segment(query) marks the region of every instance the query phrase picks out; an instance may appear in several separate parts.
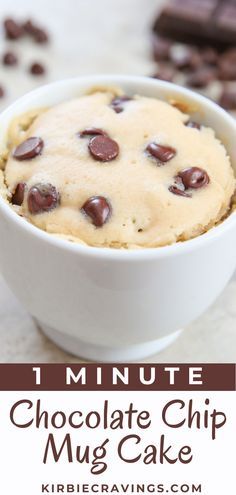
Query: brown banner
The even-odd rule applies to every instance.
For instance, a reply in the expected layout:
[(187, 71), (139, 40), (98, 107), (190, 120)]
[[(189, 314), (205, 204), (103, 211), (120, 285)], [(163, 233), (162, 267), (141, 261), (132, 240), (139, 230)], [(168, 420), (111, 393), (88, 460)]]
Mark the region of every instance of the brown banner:
[(115, 390), (139, 391), (164, 390), (182, 391), (186, 390), (221, 391), (236, 391), (236, 365), (232, 364), (151, 364), (74, 364), (70, 365), (64, 364), (0, 364), (0, 391), (21, 391), (40, 390), (49, 391), (82, 390), (86, 391)]

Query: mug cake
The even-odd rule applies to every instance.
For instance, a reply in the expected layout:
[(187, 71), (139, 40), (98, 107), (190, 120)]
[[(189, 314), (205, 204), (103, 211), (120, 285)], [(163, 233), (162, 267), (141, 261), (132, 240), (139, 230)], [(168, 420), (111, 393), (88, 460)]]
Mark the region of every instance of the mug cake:
[(190, 239), (202, 234), (220, 222), (230, 212), (235, 186), (233, 169), (225, 148), (212, 129), (192, 120), (190, 116), (169, 103), (158, 99), (138, 95), (126, 96), (118, 89), (97, 89), (90, 93), (54, 106), (25, 114), (14, 121), (10, 127), (6, 147), (1, 153), (1, 192), (16, 212), (37, 227), (51, 234), (89, 246), (119, 248), (142, 248), (163, 246)]

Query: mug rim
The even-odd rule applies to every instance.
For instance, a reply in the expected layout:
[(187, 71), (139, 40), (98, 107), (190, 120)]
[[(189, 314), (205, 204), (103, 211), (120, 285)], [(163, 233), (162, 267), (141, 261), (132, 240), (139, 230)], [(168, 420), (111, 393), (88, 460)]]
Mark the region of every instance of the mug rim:
[[(227, 218), (204, 233), (191, 239), (174, 243), (166, 246), (128, 248), (130, 249), (105, 247), (97, 247), (84, 244), (76, 243), (47, 232), (35, 226), (24, 217), (19, 216), (8, 204), (0, 194), (0, 208), (7, 219), (13, 222), (18, 229), (23, 230), (35, 237), (40, 241), (47, 243), (57, 248), (92, 257), (105, 259), (124, 260), (130, 261), (147, 259), (151, 260), (174, 255), (180, 255), (199, 248), (216, 240), (231, 229), (236, 223), (236, 211), (232, 211)], [(207, 98), (191, 90), (169, 82), (156, 80), (146, 76), (112, 75), (81, 76), (65, 79), (47, 84), (27, 93), (8, 106), (0, 115), (0, 123), (12, 113), (12, 118), (14, 118), (14, 110), (19, 113), (19, 107), (32, 98), (36, 99), (38, 95), (47, 94), (47, 91), (69, 85), (73, 85), (77, 83), (78, 87), (83, 86), (89, 89), (97, 84), (104, 85), (121, 85), (126, 83), (141, 84), (150, 88), (162, 90), (169, 90), (182, 97), (188, 97), (192, 102), (201, 104), (201, 106), (211, 110), (217, 111), (228, 124), (236, 128), (236, 123), (232, 116), (214, 102)]]

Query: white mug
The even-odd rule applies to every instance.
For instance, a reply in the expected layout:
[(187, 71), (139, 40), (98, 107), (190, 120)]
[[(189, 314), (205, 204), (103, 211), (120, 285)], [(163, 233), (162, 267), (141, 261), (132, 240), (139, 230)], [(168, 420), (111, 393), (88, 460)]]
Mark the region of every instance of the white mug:
[[(234, 271), (236, 263), (236, 212), (232, 212), (222, 223), (196, 238), (165, 247), (125, 250), (91, 247), (70, 242), (47, 233), (37, 228), (15, 213), (4, 199), (0, 197), (0, 268), (9, 286), (47, 335), (60, 346), (73, 354), (97, 361), (123, 361), (138, 360), (167, 346), (179, 335), (180, 330), (206, 310), (224, 288)], [(165, 82), (143, 77), (129, 76), (94, 76), (61, 81), (37, 89), (17, 101), (0, 115), (1, 142), (5, 140), (9, 125), (13, 118), (31, 109), (53, 105), (82, 94), (93, 86), (120, 86), (127, 95), (138, 94), (167, 100), (172, 99), (183, 102), (195, 110), (193, 118), (202, 123), (213, 128), (224, 144), (231, 158), (232, 164), (236, 169), (236, 122), (222, 109), (211, 101), (184, 88)]]

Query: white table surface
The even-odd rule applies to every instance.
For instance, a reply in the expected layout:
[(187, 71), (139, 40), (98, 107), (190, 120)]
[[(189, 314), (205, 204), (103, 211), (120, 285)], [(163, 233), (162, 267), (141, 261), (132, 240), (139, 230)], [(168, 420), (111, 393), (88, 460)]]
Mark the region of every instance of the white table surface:
[[(11, 15), (22, 19), (32, 17), (51, 31), (52, 41), (49, 46), (39, 46), (27, 41), (15, 44), (6, 42), (0, 31), (0, 51), (14, 47), (21, 60), (20, 67), (4, 70), (0, 65), (0, 84), (6, 85), (8, 96), (0, 102), (1, 109), (17, 97), (39, 85), (54, 80), (73, 76), (97, 73), (122, 73), (142, 75), (151, 74), (156, 68), (150, 57), (149, 27), (153, 20), (153, 16), (161, 2), (157, 0), (55, 0), (2, 0), (0, 6), (0, 19)], [(159, 354), (150, 358), (145, 362), (236, 362), (236, 281), (232, 280), (215, 304), (200, 318), (189, 326), (173, 345)], [(0, 362), (79, 362), (79, 360), (61, 351), (38, 330), (31, 318), (10, 291), (0, 276)], [(47, 77), (34, 78), (26, 73), (29, 62), (43, 61), (48, 68)]]

